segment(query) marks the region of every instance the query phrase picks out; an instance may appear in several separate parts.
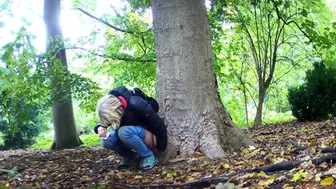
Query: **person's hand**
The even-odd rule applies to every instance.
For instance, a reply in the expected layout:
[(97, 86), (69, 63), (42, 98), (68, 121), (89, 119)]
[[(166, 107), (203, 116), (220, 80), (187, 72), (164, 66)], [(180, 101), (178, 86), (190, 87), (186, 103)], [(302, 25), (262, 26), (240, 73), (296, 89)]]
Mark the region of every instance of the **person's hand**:
[(99, 137), (106, 138), (107, 134), (107, 129), (101, 126), (99, 127), (98, 128), (98, 133)]

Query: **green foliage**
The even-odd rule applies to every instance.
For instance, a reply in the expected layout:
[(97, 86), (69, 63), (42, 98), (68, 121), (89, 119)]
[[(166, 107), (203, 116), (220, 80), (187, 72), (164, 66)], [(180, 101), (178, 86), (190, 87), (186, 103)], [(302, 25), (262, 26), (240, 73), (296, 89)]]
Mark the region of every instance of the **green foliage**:
[(124, 9), (116, 11), (117, 10), (110, 10), (116, 12), (116, 16), (105, 16), (104, 20), (109, 20), (108, 22), (118, 29), (109, 28), (106, 32), (106, 45), (104, 51), (104, 59), (102, 63), (98, 63), (97, 59), (92, 58), (90, 67), (87, 70), (99, 75), (108, 75), (112, 80), (112, 84), (108, 86), (107, 90), (113, 87), (123, 85), (131, 87), (141, 87), (149, 96), (155, 96), (156, 70), (156, 63), (154, 40), (154, 35), (148, 12), (144, 11), (134, 11), (129, 7), (125, 7)]
[(80, 137), (84, 144), (82, 145), (85, 146), (91, 147), (94, 146), (101, 146), (101, 141), (97, 134), (93, 133), (93, 134), (84, 135), (80, 136)]
[[(225, 86), (223, 95), (224, 103), (228, 107), (228, 111), (232, 114), (233, 119), (241, 123), (244, 114), (245, 104), (247, 104), (249, 110), (256, 110), (258, 96), (261, 91), (266, 91), (265, 102), (269, 111), (285, 112), (289, 110), (288, 102), (286, 98), (287, 90), (287, 84), (298, 80), (304, 72), (304, 67), (310, 67), (309, 59), (319, 57), (314, 51), (313, 46), (306, 43), (308, 38), (302, 34), (305, 32), (295, 25), (301, 26), (307, 20), (316, 20), (324, 18), (328, 21), (328, 17), (320, 11), (322, 7), (324, 11), (326, 8), (321, 1), (312, 1), (266, 0), (256, 1), (212, 0), (211, 7), (209, 13), (211, 28), (213, 36), (213, 51), (215, 63), (215, 70), (218, 77), (219, 86)], [(232, 95), (236, 99), (233, 101), (226, 97)], [(264, 112), (263, 117), (271, 116)]]
[[(0, 129), (2, 133), (3, 147), (7, 149), (14, 148), (24, 148), (29, 146), (35, 142), (35, 138), (41, 130), (45, 128), (47, 123), (41, 119), (40, 112), (45, 109), (41, 105), (37, 103), (33, 105), (28, 105), (23, 101), (18, 102), (14, 100), (9, 100), (6, 106), (0, 106), (0, 110), (3, 109), (7, 109), (10, 113), (5, 118), (2, 111), (0, 111)], [(0, 96), (0, 100), (2, 99)]]
[(307, 120), (311, 120), (310, 116), (311, 112), (311, 109), (310, 111), (308, 100), (306, 88), (304, 85), (300, 85), (302, 86), (290, 88), (289, 90), (288, 97), (289, 103), (290, 103), (293, 116), (297, 118), (298, 120), (302, 121)]
[[(0, 93), (1, 105), (0, 103), (1, 130), (5, 148), (21, 148), (29, 146), (34, 142), (34, 138), (40, 133), (38, 132), (46, 128), (46, 123), (40, 116), (47, 110), (46, 99), (40, 93), (45, 87), (38, 88), (31, 84), (37, 82), (45, 83), (37, 79), (39, 74), (32, 74), (33, 64), (35, 57), (34, 51), (30, 43), (30, 37), (26, 35), (25, 30), (21, 29), (17, 37), (14, 42), (8, 44), (2, 48), (2, 54), (1, 59), (5, 64), (5, 68), (1, 67), (0, 70), (1, 86)], [(42, 96), (38, 99), (33, 99), (35, 98), (40, 95)]]
[(38, 149), (50, 149), (50, 148), (52, 145), (54, 139), (53, 135), (48, 135), (45, 133), (41, 133), (37, 138), (35, 143), (31, 146), (31, 148)]
[(148, 0), (128, 0), (128, 1), (133, 8), (136, 9), (145, 9), (149, 7), (150, 6), (150, 2), (152, 1)]
[(336, 69), (331, 67), (326, 67), (325, 63), (314, 63), (314, 68), (307, 71), (306, 79), (305, 83), (297, 87), (290, 88), (288, 96), (288, 99), (291, 105), (292, 110), (293, 114), (298, 120), (302, 121), (309, 120), (307, 121), (326, 119), (330, 117), (334, 117), (336, 114), (336, 99), (335, 94), (336, 90)]
[[(38, 131), (46, 129), (46, 125), (50, 120), (50, 115), (46, 114), (51, 106), (52, 100), (62, 101), (73, 97), (80, 100), (80, 105), (87, 109), (91, 109), (95, 106), (94, 97), (99, 96), (98, 87), (94, 82), (77, 74), (70, 73), (60, 62), (55, 60), (55, 55), (51, 54), (46, 54), (38, 55), (35, 48), (31, 44), (30, 40), (32, 37), (23, 27), (18, 33), (15, 40), (2, 47), (0, 51), (1, 59), (5, 66), (0, 68), (0, 87), (1, 97), (0, 108), (2, 117), (6, 120), (6, 124), (2, 124), (4, 140), (4, 144), (9, 147), (24, 147), (32, 144), (34, 137), (38, 135)], [(55, 91), (52, 86), (51, 80), (58, 83), (58, 86), (66, 86), (65, 89), (71, 89), (71, 91), (61, 91), (53, 92), (50, 96), (50, 91)], [(16, 145), (12, 143), (16, 141)]]

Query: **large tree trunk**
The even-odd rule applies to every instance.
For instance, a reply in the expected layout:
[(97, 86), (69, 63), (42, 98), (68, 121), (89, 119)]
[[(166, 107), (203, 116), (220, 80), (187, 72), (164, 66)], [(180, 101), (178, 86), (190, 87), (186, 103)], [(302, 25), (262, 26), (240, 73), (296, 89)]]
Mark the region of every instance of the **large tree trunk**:
[[(263, 105), (266, 93), (266, 89), (264, 87), (260, 87), (259, 91), (258, 104), (256, 114), (254, 121), (254, 126), (258, 126), (262, 124), (262, 117)], [(259, 85), (261, 85), (260, 83)]]
[[(54, 138), (54, 142), (51, 149), (59, 149), (72, 148), (81, 145), (82, 143), (78, 136), (75, 125), (72, 102), (71, 97), (71, 90), (67, 85), (63, 85), (58, 82), (60, 78), (59, 74), (57, 75), (53, 75), (53, 79), (52, 83), (53, 89), (53, 104), (52, 109), (53, 115), (54, 131), (55, 133)], [(46, 51), (52, 55), (56, 55), (56, 59), (60, 61), (64, 67), (64, 72), (67, 72), (67, 65), (66, 54), (65, 49), (58, 50), (64, 46), (62, 33), (60, 25), (60, 0), (44, 0), (44, 20), (46, 28)], [(55, 66), (55, 60), (51, 60), (50, 66)], [(65, 98), (63, 97), (67, 98), (62, 100), (59, 98)]]
[(156, 46), (157, 66), (157, 97), (160, 103), (161, 111), (164, 115), (166, 123), (168, 127), (169, 142), (168, 147), (161, 160), (165, 161), (178, 155), (185, 157), (192, 155), (193, 152), (200, 151), (210, 158), (220, 158), (225, 157), (224, 151), (233, 149), (237, 150), (244, 146), (254, 145), (253, 141), (244, 134), (232, 121), (229, 114), (225, 109), (220, 98), (214, 69), (211, 42), (211, 37), (206, 9), (204, 0), (152, 0), (153, 20)]

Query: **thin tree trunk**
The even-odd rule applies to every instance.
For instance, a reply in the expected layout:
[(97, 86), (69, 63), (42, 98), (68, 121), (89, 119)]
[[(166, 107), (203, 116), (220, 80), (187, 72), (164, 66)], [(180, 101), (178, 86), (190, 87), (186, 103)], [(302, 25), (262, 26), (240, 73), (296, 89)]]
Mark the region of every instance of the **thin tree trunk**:
[(254, 122), (254, 126), (258, 126), (262, 124), (262, 117), (263, 105), (266, 93), (266, 89), (262, 87), (259, 89), (259, 93), (258, 104), (256, 114)]
[(210, 158), (221, 158), (225, 157), (224, 151), (233, 149), (238, 150), (244, 146), (254, 145), (253, 141), (244, 134), (232, 121), (229, 114), (225, 109), (220, 98), (214, 69), (211, 42), (211, 37), (206, 9), (204, 0), (152, 0), (153, 20), (156, 46), (157, 66), (157, 97), (160, 103), (161, 111), (164, 115), (166, 123), (168, 127), (169, 142), (168, 147), (161, 159), (163, 162), (169, 159), (177, 156), (186, 157), (191, 156), (193, 152), (200, 151)]
[[(59, 82), (60, 78), (59, 73), (58, 75), (53, 75), (52, 85), (53, 87), (52, 95), (53, 93), (53, 102), (52, 109), (53, 115), (54, 133), (55, 131), (53, 146), (50, 148), (55, 149), (59, 149), (72, 148), (81, 145), (82, 143), (78, 135), (76, 130), (71, 97), (71, 91), (69, 86), (64, 85)], [(50, 53), (51, 56), (56, 55), (56, 62), (53, 58), (48, 66), (55, 66), (57, 61), (60, 61), (63, 66), (65, 72), (67, 72), (67, 65), (66, 52), (64, 49), (58, 50), (64, 46), (62, 33), (60, 23), (60, 0), (44, 0), (44, 20), (46, 28), (46, 51)]]
[(247, 102), (248, 104), (247, 98), (246, 91), (245, 87), (243, 91), (244, 95), (244, 102), (245, 110), (246, 124), (246, 128), (250, 127), (249, 126), (249, 122), (248, 109)]

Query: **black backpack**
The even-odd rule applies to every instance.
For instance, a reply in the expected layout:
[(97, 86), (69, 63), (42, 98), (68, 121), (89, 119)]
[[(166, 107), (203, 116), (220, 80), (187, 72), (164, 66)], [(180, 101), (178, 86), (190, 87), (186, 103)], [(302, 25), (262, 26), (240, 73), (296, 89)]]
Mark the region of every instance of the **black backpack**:
[(157, 113), (159, 110), (159, 106), (157, 101), (155, 101), (157, 100), (153, 98), (146, 95), (141, 89), (137, 88), (134, 88), (130, 90), (133, 96), (139, 96), (143, 99), (147, 101), (148, 105), (149, 103), (155, 111)]

